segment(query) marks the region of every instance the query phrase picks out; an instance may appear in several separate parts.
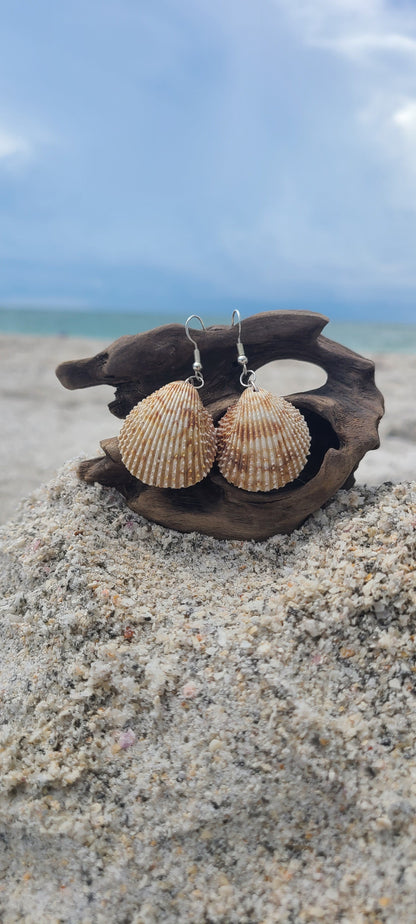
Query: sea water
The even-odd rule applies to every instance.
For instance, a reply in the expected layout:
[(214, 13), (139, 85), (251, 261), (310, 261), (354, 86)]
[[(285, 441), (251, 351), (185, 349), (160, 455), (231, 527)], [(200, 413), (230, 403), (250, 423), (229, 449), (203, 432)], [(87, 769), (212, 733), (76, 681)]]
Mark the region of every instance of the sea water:
[[(109, 342), (123, 335), (135, 334), (166, 324), (179, 321), (172, 313), (163, 314), (126, 312), (36, 309), (10, 309), (0, 308), (0, 333), (13, 333), (46, 336), (55, 335), (94, 338)], [(395, 324), (330, 321), (323, 331), (325, 336), (341, 343), (353, 350), (363, 353), (374, 353), (397, 352), (416, 354), (416, 324), (395, 323)], [(206, 325), (222, 323), (217, 317), (209, 316), (205, 311), (204, 318)]]

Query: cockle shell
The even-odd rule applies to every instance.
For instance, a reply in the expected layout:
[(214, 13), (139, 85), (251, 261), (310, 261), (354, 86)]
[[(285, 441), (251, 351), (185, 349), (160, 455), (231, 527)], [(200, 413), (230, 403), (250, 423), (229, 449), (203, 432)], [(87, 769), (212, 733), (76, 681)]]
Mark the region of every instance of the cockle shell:
[(269, 491), (282, 487), (296, 478), (305, 466), (310, 446), (310, 435), (305, 419), (293, 404), (260, 388), (256, 390), (247, 387), (237, 403), (231, 406), (219, 423), (217, 431), (217, 459), (220, 471), (227, 481), (247, 491)]
[(123, 422), (119, 436), (119, 445), (123, 462), (129, 472), (146, 484), (159, 487), (182, 488), (196, 484), (208, 474), (214, 462), (216, 451), (216, 434), (212, 418), (204, 407), (195, 387), (186, 381), (174, 381), (156, 391), (136, 405)]

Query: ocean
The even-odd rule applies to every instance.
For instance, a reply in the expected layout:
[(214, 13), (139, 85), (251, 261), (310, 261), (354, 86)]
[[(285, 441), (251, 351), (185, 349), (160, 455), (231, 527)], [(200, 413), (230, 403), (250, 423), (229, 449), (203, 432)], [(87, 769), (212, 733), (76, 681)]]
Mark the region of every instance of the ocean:
[[(132, 334), (177, 321), (177, 317), (171, 314), (158, 314), (126, 312), (66, 310), (10, 309), (0, 308), (0, 333), (71, 337), (75, 336), (99, 339), (110, 342), (125, 334)], [(416, 324), (397, 323), (393, 324), (378, 323), (330, 321), (322, 333), (329, 338), (335, 340), (360, 353), (380, 353), (393, 352), (416, 354)], [(205, 325), (222, 323), (218, 317), (211, 317), (204, 312)]]

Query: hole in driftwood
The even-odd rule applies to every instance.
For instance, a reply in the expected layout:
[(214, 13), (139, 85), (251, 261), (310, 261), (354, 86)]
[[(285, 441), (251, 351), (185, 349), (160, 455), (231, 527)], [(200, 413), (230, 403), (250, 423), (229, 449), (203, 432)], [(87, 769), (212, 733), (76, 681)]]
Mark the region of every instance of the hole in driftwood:
[(309, 362), (294, 360), (279, 360), (265, 365), (259, 368), (256, 373), (258, 385), (270, 391), (274, 394), (283, 396), (317, 389), (327, 382), (327, 374), (321, 367)]
[(296, 405), (302, 413), (308, 425), (311, 436), (311, 443), (310, 454), (306, 465), (298, 478), (293, 482), (281, 490), (290, 490), (308, 482), (319, 472), (325, 456), (327, 452), (330, 448), (339, 449), (340, 444), (337, 435), (328, 420), (315, 412), (302, 407), (301, 402), (296, 402)]

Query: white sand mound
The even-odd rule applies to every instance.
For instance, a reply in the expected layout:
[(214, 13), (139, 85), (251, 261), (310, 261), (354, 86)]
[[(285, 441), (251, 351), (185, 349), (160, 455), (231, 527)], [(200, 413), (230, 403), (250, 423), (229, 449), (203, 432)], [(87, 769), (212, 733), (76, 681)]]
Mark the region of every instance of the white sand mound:
[(409, 483), (343, 492), (295, 533), (259, 543), (223, 542), (194, 534), (183, 535), (150, 524), (130, 512), (116, 492), (79, 483), (71, 464), (21, 506), (19, 519), (3, 528), (2, 559), (1, 858), (0, 915), (2, 922), (154, 924), (164, 922), (322, 922), (415, 921), (416, 860), (415, 565), (414, 552), (415, 496)]

